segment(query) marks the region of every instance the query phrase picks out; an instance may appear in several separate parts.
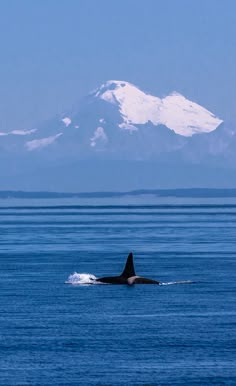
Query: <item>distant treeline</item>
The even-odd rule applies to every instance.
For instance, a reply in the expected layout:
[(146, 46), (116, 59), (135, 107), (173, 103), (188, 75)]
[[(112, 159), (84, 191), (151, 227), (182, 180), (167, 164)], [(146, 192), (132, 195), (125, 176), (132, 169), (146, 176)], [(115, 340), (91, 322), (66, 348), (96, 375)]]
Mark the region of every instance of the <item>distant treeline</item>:
[(49, 192), (45, 191), (41, 192), (13, 191), (0, 191), (0, 199), (14, 198), (31, 199), (45, 199), (68, 198), (107, 198), (118, 197), (131, 196), (152, 195), (162, 197), (190, 197), (203, 198), (232, 197), (236, 197), (236, 189), (221, 189), (199, 188), (188, 188), (184, 189), (159, 189), (151, 190), (147, 189), (130, 191), (124, 192), (89, 192), (71, 193)]

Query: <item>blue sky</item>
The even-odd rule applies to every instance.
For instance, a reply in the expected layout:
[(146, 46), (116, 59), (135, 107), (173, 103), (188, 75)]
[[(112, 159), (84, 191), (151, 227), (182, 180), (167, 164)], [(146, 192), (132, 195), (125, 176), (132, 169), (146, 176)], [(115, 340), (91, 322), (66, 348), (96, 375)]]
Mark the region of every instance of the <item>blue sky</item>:
[(174, 89), (187, 97), (203, 105), (228, 122), (236, 123), (236, 111), (235, 107), (236, 93), (236, 2), (232, 0), (71, 0), (1, 0), (0, 5), (0, 45), (1, 49), (0, 76), (0, 130), (32, 127), (39, 122), (65, 110), (101, 83), (109, 79), (120, 79), (130, 81), (144, 90), (162, 97)]

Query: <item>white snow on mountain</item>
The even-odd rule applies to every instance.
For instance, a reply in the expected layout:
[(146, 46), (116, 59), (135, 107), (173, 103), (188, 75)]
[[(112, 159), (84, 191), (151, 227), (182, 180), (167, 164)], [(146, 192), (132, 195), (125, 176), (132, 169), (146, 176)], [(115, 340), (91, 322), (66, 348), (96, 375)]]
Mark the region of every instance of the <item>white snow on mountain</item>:
[(26, 142), (25, 145), (27, 149), (28, 150), (30, 151), (47, 146), (51, 144), (59, 137), (64, 133), (58, 133), (56, 135), (40, 139), (38, 139)]
[(177, 133), (181, 135), (188, 136), (195, 134), (204, 132), (207, 133), (212, 131), (216, 129), (222, 121), (206, 109), (196, 103), (190, 101), (180, 94), (175, 92), (161, 100), (162, 102), (160, 108), (161, 111), (160, 118), (163, 124), (172, 129)]
[(132, 125), (128, 123), (122, 122), (124, 123), (119, 124), (118, 126), (122, 129), (130, 131), (131, 134), (133, 131), (137, 131), (139, 129), (133, 125)]
[(9, 133), (9, 134), (20, 135), (28, 135), (33, 133), (37, 131), (37, 129), (31, 129), (29, 130), (14, 130)]
[(72, 122), (72, 121), (69, 117), (65, 117), (61, 120), (65, 125), (67, 128)]
[(23, 136), (31, 134), (37, 131), (37, 129), (31, 129), (29, 130), (13, 130), (9, 132), (0, 132), (0, 136), (7, 136), (12, 134), (13, 135), (23, 135)]
[(98, 140), (103, 140), (101, 141), (106, 142), (108, 139), (106, 134), (103, 128), (102, 127), (98, 127), (94, 132), (94, 134), (92, 138), (90, 138), (90, 143), (91, 141), (90, 145), (91, 147), (95, 147), (97, 143)]
[(191, 136), (197, 133), (207, 133), (216, 129), (222, 121), (206, 109), (196, 103), (190, 101), (180, 94), (175, 92), (162, 99), (158, 97), (146, 94), (130, 83), (122, 81), (115, 81), (111, 80), (103, 84), (95, 93), (95, 97), (105, 100), (107, 102), (118, 106), (123, 119), (123, 123), (127, 125), (144, 124), (149, 121), (156, 125), (163, 124), (176, 133), (185, 136)]

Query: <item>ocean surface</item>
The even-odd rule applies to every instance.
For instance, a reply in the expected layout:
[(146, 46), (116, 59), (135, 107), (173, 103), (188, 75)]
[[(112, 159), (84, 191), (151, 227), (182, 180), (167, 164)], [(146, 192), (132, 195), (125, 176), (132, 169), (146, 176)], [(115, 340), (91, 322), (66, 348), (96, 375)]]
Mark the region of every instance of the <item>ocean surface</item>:
[[(236, 201), (231, 199), (208, 200), (141, 198), (126, 197), (121, 200), (12, 200), (0, 200), (0, 385), (159, 385), (183, 386), (206, 385), (236, 385)], [(136, 285), (132, 286), (86, 285), (92, 274), (96, 277), (119, 274), (123, 270), (127, 255), (132, 251), (134, 255), (136, 273), (165, 283), (165, 285)], [(193, 280), (193, 284), (172, 284), (183, 280)]]

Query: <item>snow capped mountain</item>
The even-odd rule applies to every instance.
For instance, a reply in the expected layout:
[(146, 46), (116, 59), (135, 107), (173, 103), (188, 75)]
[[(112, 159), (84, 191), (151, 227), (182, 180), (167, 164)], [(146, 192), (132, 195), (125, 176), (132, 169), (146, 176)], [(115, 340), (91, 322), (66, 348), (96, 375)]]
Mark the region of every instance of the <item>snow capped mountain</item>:
[(27, 151), (31, 152), (42, 151), (48, 147), (52, 148), (53, 152), (57, 152), (57, 156), (74, 156), (81, 159), (98, 155), (102, 157), (116, 159), (153, 159), (163, 153), (177, 151), (187, 144), (189, 137), (193, 137), (197, 134), (212, 133), (223, 121), (207, 110), (194, 102), (190, 101), (180, 94), (175, 92), (163, 98), (147, 94), (129, 82), (111, 80), (103, 84), (97, 89), (91, 93), (71, 112), (58, 117), (42, 124), (37, 129), (23, 130), (14, 130), (6, 133), (0, 132), (0, 147), (5, 150), (10, 149), (15, 151), (17, 146), (20, 147), (20, 151)]
[[(8, 132), (0, 131), (0, 180), (5, 188), (24, 189), (32, 190), (36, 189), (69, 190), (80, 190), (126, 189), (186, 186), (217, 186), (216, 175), (220, 177), (218, 186), (229, 186), (236, 162), (236, 131), (226, 127), (222, 120), (198, 104), (187, 99), (181, 94), (174, 92), (163, 98), (147, 94), (128, 82), (112, 80), (105, 83), (82, 100), (74, 109), (43, 123), (32, 129), (12, 130)], [(232, 173), (224, 172), (232, 169)]]
[(231, 159), (233, 154), (231, 143), (235, 132), (229, 135), (229, 131), (224, 128), (223, 121), (200, 105), (187, 99), (181, 94), (174, 92), (167, 96), (162, 98), (145, 93), (132, 84), (124, 81), (109, 80), (86, 97), (71, 111), (43, 123), (34, 129), (14, 130), (7, 132), (0, 132), (0, 148), (3, 153), (20, 154), (35, 154), (42, 159), (82, 160), (87, 159), (138, 160), (166, 160), (170, 163), (172, 159), (183, 159), (197, 164), (200, 159), (205, 159), (209, 156), (216, 157), (224, 153), (224, 157), (230, 147)]
[(186, 99), (185, 97), (178, 93), (174, 92), (168, 96), (162, 99), (148, 94), (146, 94), (130, 83), (122, 81), (108, 81), (102, 85), (99, 89), (95, 91), (95, 97), (102, 99), (111, 104), (118, 106), (123, 120), (121, 128), (125, 128), (133, 130), (134, 125), (141, 124), (145, 124), (150, 121), (155, 125), (164, 125), (178, 134), (184, 136), (191, 136), (197, 133), (207, 133), (216, 129), (222, 121), (207, 110), (199, 105)]

